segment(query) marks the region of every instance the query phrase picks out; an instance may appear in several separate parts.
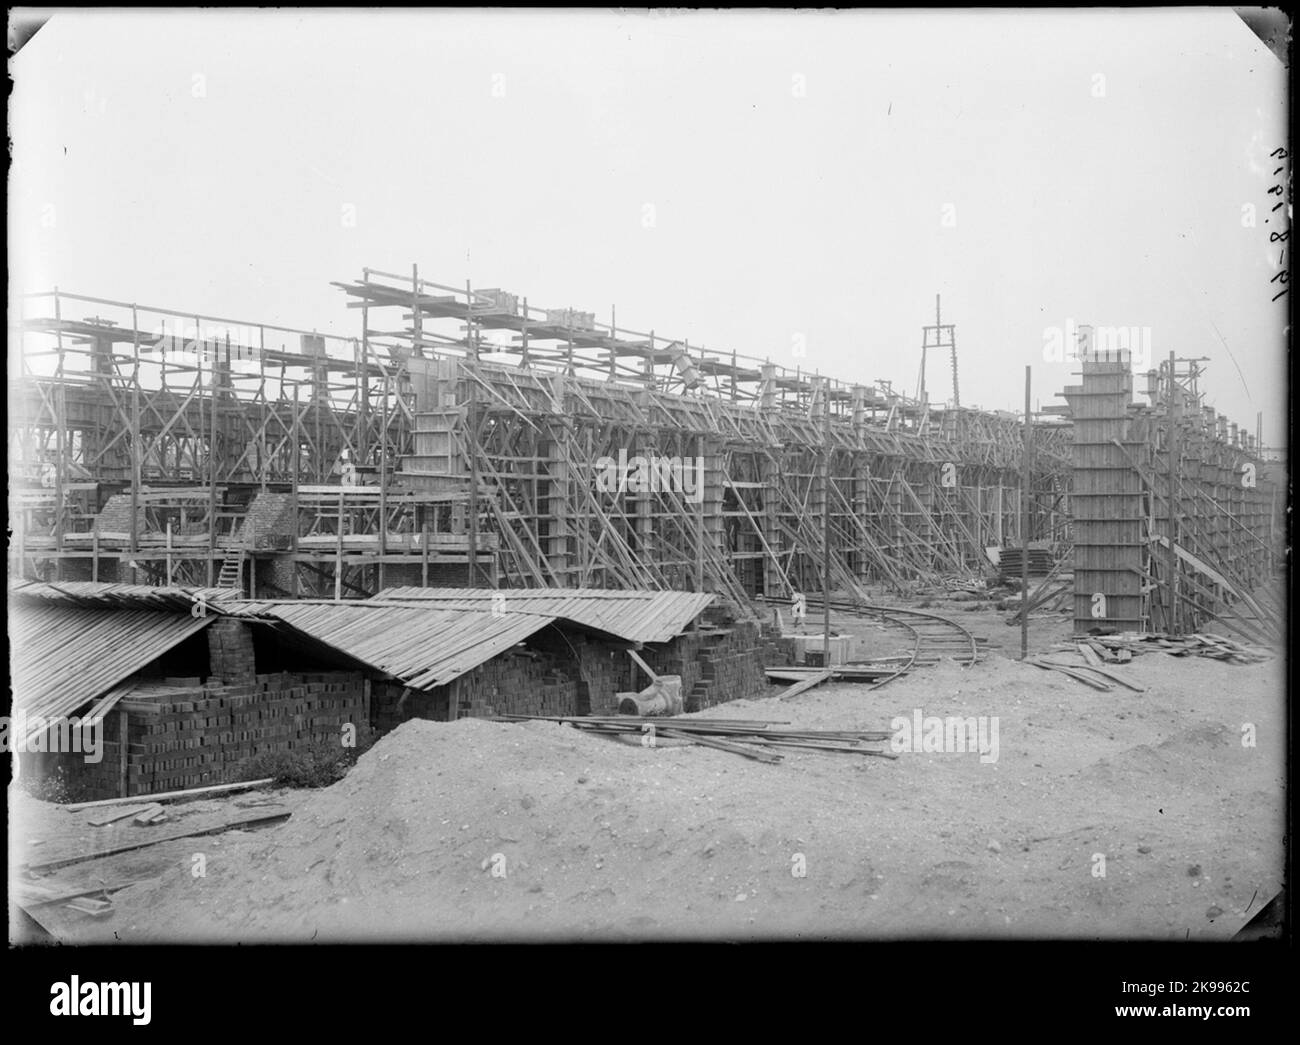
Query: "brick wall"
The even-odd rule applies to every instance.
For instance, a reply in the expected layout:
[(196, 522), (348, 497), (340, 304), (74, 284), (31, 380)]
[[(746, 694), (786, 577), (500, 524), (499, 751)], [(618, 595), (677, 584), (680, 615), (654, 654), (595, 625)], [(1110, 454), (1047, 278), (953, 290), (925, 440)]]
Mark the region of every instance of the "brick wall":
[(245, 683), (253, 680), (256, 673), (253, 635), (249, 625), (238, 620), (226, 617), (220, 617), (209, 624), (206, 630), (209, 654), (210, 677), (229, 684)]
[(544, 650), (511, 650), (451, 682), (450, 698), (455, 701), (458, 717), (485, 717), (497, 714), (579, 715), (579, 689), (571, 660), (567, 664)]
[[(111, 496), (97, 516), (94, 523), (94, 531), (100, 533), (129, 533), (131, 528), (131, 496), (128, 492)], [(146, 529), (144, 502), (140, 502), (137, 509), (138, 533), (144, 533)]]
[(775, 662), (767, 658), (777, 656), (772, 642), (755, 623), (735, 622), (723, 627), (705, 628), (684, 634), (666, 643), (646, 647), (641, 656), (659, 674), (674, 674), (682, 677), (682, 690), (687, 711), (696, 711), (729, 701), (763, 695), (768, 687), (764, 670), (765, 664)]
[(296, 525), (293, 509), (293, 494), (264, 491), (258, 493), (252, 500), (244, 520), (242, 534), (252, 547), (259, 551), (272, 550), (285, 550), (291, 548)]
[[(359, 743), (368, 731), (369, 710), (366, 685), (361, 673), (331, 672), (323, 673), (254, 675), (245, 683), (230, 686), (211, 680), (204, 686), (198, 678), (157, 680), (126, 704), (128, 733), (127, 764), (128, 794), (139, 795), (232, 782), (242, 762), (257, 755), (298, 749), (321, 743), (339, 741), (344, 724), (355, 724)], [(104, 720), (102, 761), (89, 765), (78, 755), (59, 755), (56, 760), (90, 799), (119, 797), (121, 711), (114, 709)]]

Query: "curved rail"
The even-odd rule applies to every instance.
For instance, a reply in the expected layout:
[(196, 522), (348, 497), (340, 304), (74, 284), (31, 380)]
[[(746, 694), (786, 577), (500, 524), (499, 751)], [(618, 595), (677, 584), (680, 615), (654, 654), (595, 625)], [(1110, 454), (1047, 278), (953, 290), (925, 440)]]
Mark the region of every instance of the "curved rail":
[[(905, 664), (892, 674), (872, 684), (868, 689), (879, 688), (913, 669), (924, 653), (933, 654), (936, 658), (951, 657), (963, 667), (969, 667), (979, 659), (980, 652), (977, 640), (966, 628), (947, 617), (915, 609), (831, 600), (830, 607), (837, 612), (855, 614), (861, 616), (877, 616), (885, 623), (905, 629), (913, 637), (913, 649)], [(808, 605), (810, 613), (813, 606), (822, 607), (822, 603), (809, 600)]]
[(980, 657), (977, 640), (966, 628), (946, 617), (913, 609), (893, 607), (862, 607), (878, 614), (883, 622), (904, 628), (913, 635), (914, 646), (906, 664), (893, 674), (872, 684), (869, 689), (878, 688), (913, 669), (923, 652), (934, 654), (938, 659), (948, 655), (965, 667), (973, 665)]

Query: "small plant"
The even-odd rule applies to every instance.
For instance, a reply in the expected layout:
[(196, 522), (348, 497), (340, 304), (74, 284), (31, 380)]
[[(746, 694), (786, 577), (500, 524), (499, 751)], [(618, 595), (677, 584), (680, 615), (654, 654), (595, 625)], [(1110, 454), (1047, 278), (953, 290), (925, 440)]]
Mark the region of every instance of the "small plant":
[(52, 771), (41, 777), (21, 776), (18, 781), (20, 788), (30, 796), (40, 801), (61, 804), (65, 804), (84, 800), (90, 792), (85, 783), (76, 780), (62, 765), (57, 765)]
[(377, 734), (369, 733), (358, 738), (357, 746), (343, 747), (335, 740), (318, 742), (306, 747), (255, 755), (241, 762), (232, 776), (232, 782), (270, 778), (279, 786), (307, 788), (325, 788), (341, 780), (356, 761), (377, 740)]

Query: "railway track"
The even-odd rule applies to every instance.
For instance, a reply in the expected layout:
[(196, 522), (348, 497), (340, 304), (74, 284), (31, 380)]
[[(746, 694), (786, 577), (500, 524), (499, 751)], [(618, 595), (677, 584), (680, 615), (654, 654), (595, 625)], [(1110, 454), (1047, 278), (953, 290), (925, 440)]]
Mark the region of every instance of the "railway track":
[(948, 658), (954, 659), (963, 667), (969, 667), (978, 661), (981, 653), (979, 641), (967, 629), (948, 618), (916, 610), (892, 607), (863, 607), (868, 611), (874, 611), (886, 623), (905, 629), (913, 638), (913, 648), (908, 659), (898, 672), (874, 683), (869, 689), (878, 688), (922, 664), (932, 664)]
[[(964, 627), (947, 617), (910, 608), (892, 607), (832, 600), (829, 605), (833, 612), (880, 618), (883, 623), (903, 629), (912, 638), (913, 648), (896, 672), (872, 684), (869, 689), (878, 688), (919, 666), (936, 663), (945, 659), (953, 659), (963, 667), (969, 667), (978, 661), (984, 652), (980, 640)], [(808, 616), (813, 619), (822, 609), (823, 603), (808, 602)]]

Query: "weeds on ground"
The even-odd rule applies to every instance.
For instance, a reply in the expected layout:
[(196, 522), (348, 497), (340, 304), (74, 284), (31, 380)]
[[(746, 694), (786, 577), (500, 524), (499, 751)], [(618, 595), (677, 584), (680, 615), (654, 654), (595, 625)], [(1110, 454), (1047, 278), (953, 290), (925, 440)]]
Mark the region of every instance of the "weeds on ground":
[(355, 747), (344, 747), (336, 740), (318, 742), (305, 747), (256, 755), (241, 762), (231, 776), (233, 782), (270, 778), (279, 786), (302, 788), (324, 788), (342, 780), (356, 760), (378, 740), (378, 733), (370, 732), (357, 738)]
[(50, 772), (39, 778), (25, 775), (18, 778), (17, 784), (27, 794), (40, 801), (59, 804), (67, 804), (85, 800), (90, 791), (85, 783), (76, 781), (72, 774), (62, 766), (55, 766)]

